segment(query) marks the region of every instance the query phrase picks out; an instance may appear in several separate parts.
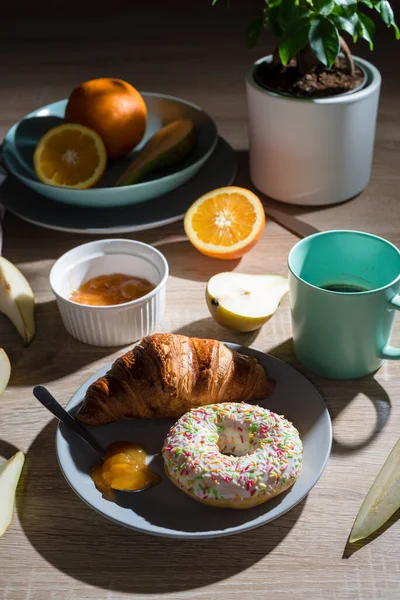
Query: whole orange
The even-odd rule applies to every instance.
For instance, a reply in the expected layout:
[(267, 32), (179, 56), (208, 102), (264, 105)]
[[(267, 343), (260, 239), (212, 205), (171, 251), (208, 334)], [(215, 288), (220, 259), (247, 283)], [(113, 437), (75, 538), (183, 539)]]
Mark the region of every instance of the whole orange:
[(115, 159), (123, 156), (140, 143), (145, 133), (147, 121), (147, 110), (143, 98), (133, 86), (122, 80), (111, 78), (101, 78), (85, 82), (76, 87), (70, 96), (66, 109), (65, 120), (86, 126), (92, 129), (102, 137), (106, 148), (109, 159)]

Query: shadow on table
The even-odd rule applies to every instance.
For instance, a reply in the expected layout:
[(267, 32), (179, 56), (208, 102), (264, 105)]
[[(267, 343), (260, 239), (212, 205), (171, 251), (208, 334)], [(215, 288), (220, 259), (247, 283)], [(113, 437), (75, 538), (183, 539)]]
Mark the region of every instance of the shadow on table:
[[(107, 232), (102, 234), (74, 233), (59, 231), (48, 229), (26, 222), (10, 213), (7, 213), (4, 228), (7, 232), (9, 228), (14, 234), (14, 241), (6, 236), (4, 242), (4, 255), (15, 264), (23, 263), (27, 264), (45, 260), (55, 261), (63, 254), (75, 246), (94, 241), (101, 238), (114, 239), (120, 238), (137, 240), (156, 246), (161, 242), (160, 251), (163, 251), (162, 246), (170, 237), (182, 237), (183, 225), (179, 222), (141, 232), (121, 233), (112, 234)], [(15, 244), (15, 239), (30, 239), (30, 244)], [(182, 248), (190, 247), (188, 240), (186, 244), (181, 244)]]
[(18, 448), (6, 441), (2, 439), (0, 439), (0, 457), (2, 457), (7, 460), (9, 460), (17, 451), (18, 453)]
[[(375, 378), (373, 374), (356, 380), (331, 380), (319, 377), (306, 369), (297, 359), (293, 350), (293, 340), (290, 338), (274, 348), (265, 351), (292, 366), (308, 378), (319, 391), (324, 399), (331, 417), (333, 425), (333, 435), (332, 454), (347, 454), (359, 451), (370, 443), (382, 430), (389, 419), (391, 408), (390, 398), (385, 390)], [(375, 425), (371, 433), (357, 442), (347, 444), (338, 440), (339, 426), (335, 424), (335, 420), (340, 414), (360, 394), (365, 395), (374, 407), (376, 414)], [(363, 415), (362, 425), (368, 431), (367, 415)]]
[[(233, 270), (240, 263), (240, 259), (231, 261), (222, 261), (204, 256), (195, 249), (185, 237), (182, 221), (165, 226), (154, 228), (148, 231), (119, 234), (105, 234), (101, 237), (134, 239), (154, 245), (162, 251), (169, 262), (171, 275), (184, 279), (200, 281), (207, 281), (213, 275), (221, 271)], [(20, 244), (16, 246), (5, 239), (4, 253), (14, 263), (29, 263), (42, 260), (55, 260), (65, 252), (75, 246), (94, 240), (95, 236), (86, 233), (78, 234), (48, 230), (44, 232), (43, 228), (25, 222), (8, 213), (5, 226), (13, 229), (20, 239), (31, 239), (31, 244)], [(235, 184), (247, 188), (251, 187), (248, 164), (248, 151), (238, 151), (239, 172)], [(294, 216), (318, 211), (327, 207), (302, 207), (294, 205), (286, 205), (268, 198), (269, 205)]]
[(76, 497), (62, 477), (54, 451), (55, 420), (46, 425), (33, 442), (28, 452), (27, 480), (18, 505), (19, 516), (22, 527), (32, 546), (50, 563), (61, 571), (76, 579), (97, 587), (123, 593), (162, 594), (175, 591), (182, 591), (209, 585), (228, 578), (251, 567), (279, 545), (290, 531), (298, 519), (305, 505), (305, 500), (277, 520), (257, 530), (229, 537), (202, 541), (173, 540), (143, 535), (116, 525), (99, 516)]
[[(103, 234), (109, 238), (121, 238), (134, 239), (156, 245), (167, 257), (171, 264), (171, 274), (178, 277), (205, 281), (214, 274), (223, 270), (232, 270), (240, 261), (224, 261), (223, 266), (221, 261), (204, 256), (195, 250), (188, 241), (166, 241), (171, 237), (184, 237), (182, 221), (164, 226), (141, 232), (118, 234)], [(5, 239), (4, 253), (13, 263), (27, 263), (50, 259), (55, 260), (65, 252), (74, 246), (95, 240), (94, 236), (86, 233), (76, 234), (50, 230), (44, 232), (43, 228), (25, 222), (7, 213), (6, 227), (12, 228), (20, 239), (30, 239), (32, 244), (13, 244)], [(269, 206), (293, 216), (299, 216), (329, 209), (330, 207), (325, 205), (317, 207), (292, 205), (281, 203), (267, 197), (263, 197)], [(247, 150), (237, 151), (237, 155), (239, 168), (237, 177), (234, 183), (239, 186), (252, 189), (249, 173), (249, 154)]]
[[(175, 223), (167, 226), (142, 232), (118, 234), (112, 234), (104, 233), (101, 237), (109, 239), (120, 238), (136, 240), (152, 245), (163, 253), (169, 264), (170, 275), (182, 279), (206, 282), (214, 275), (222, 271), (233, 271), (240, 263), (240, 259), (223, 261), (205, 256), (195, 249), (185, 235), (182, 223)], [(15, 225), (18, 231), (18, 237), (23, 238), (29, 237), (33, 242), (33, 247), (22, 244), (17, 247), (5, 248), (5, 253), (12, 262), (19, 264), (51, 259), (55, 261), (64, 253), (76, 246), (93, 241), (97, 238), (92, 235), (80, 234), (81, 235), (55, 231), (47, 230), (44, 237), (42, 228), (19, 220)], [(13, 221), (16, 217), (7, 214), (7, 220)], [(13, 224), (9, 224), (12, 229)]]
[(235, 332), (224, 328), (216, 323), (212, 317), (207, 317), (187, 324), (173, 331), (173, 333), (192, 337), (207, 338), (239, 344), (243, 346), (250, 346), (258, 336), (259, 330), (246, 333)]
[[(342, 381), (336, 381), (335, 388), (328, 391), (325, 381), (320, 383), (319, 386), (325, 398), (333, 422), (346, 407), (360, 394), (366, 396), (371, 403), (376, 413), (375, 424), (370, 434), (357, 441), (346, 443), (337, 439), (335, 433), (339, 433), (338, 428), (334, 427), (334, 436), (332, 448), (332, 452), (336, 454), (347, 454), (359, 451), (370, 444), (382, 430), (390, 417), (391, 407), (390, 399), (386, 391), (372, 375), (359, 379), (360, 380)], [(363, 418), (360, 422), (361, 429), (369, 430), (369, 424), (367, 420), (367, 415), (363, 413)], [(323, 391), (326, 386), (326, 392)]]
[(12, 323), (4, 324), (4, 338), (3, 342), (13, 366), (10, 383), (10, 387), (31, 386), (56, 380), (74, 373), (82, 368), (115, 352), (119, 348), (113, 347), (97, 347), (79, 342), (68, 333), (64, 327), (55, 301), (37, 304), (35, 309), (36, 317), (36, 335), (31, 345), (23, 350), (14, 343), (6, 344), (9, 335), (14, 340), (17, 334)]
[(240, 259), (230, 260), (223, 260), (207, 257), (194, 248), (187, 238), (181, 235), (162, 237), (152, 244), (163, 253), (169, 264), (170, 275), (178, 278), (196, 281), (207, 282), (214, 275), (224, 271), (233, 271), (240, 263)]

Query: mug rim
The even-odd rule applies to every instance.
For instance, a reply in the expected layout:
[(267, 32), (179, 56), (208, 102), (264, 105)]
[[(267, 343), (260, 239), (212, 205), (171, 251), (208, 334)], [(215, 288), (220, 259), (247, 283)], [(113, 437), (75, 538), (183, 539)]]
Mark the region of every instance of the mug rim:
[[(161, 289), (165, 286), (169, 275), (169, 267), (168, 262), (164, 255), (155, 247), (140, 241), (121, 238), (106, 238), (87, 242), (74, 247), (62, 254), (55, 262), (50, 270), (49, 279), (50, 286), (53, 293), (56, 297), (65, 303), (76, 307), (80, 310), (84, 310), (88, 311), (93, 310), (109, 311), (117, 309), (119, 310), (128, 309), (142, 304), (159, 293)], [(149, 253), (153, 253), (159, 257), (164, 269), (159, 283), (149, 292), (143, 296), (134, 300), (118, 304), (100, 306), (78, 303), (65, 296), (58, 293), (55, 288), (54, 281), (56, 270), (60, 268), (61, 261), (69, 258), (75, 252), (82, 249), (87, 249), (96, 245), (103, 246), (111, 246), (115, 243), (122, 243), (126, 243), (132, 247), (141, 247)], [(87, 257), (89, 261), (91, 259), (92, 253), (88, 252)], [(133, 252), (130, 256), (137, 256)]]
[(320, 287), (308, 282), (297, 274), (291, 266), (291, 262), (294, 251), (302, 244), (310, 239), (328, 235), (341, 234), (351, 234), (375, 239), (380, 241), (394, 249), (400, 258), (400, 249), (392, 243), (384, 238), (370, 233), (357, 230), (350, 230), (339, 229), (333, 230), (324, 231), (312, 234), (298, 241), (291, 249), (288, 255), (287, 264), (290, 273), (299, 281), (310, 287), (323, 293), (345, 296), (355, 296), (372, 294), (380, 292), (393, 286), (400, 280), (400, 273), (389, 283), (383, 286), (369, 290), (356, 292), (349, 292), (329, 290)]

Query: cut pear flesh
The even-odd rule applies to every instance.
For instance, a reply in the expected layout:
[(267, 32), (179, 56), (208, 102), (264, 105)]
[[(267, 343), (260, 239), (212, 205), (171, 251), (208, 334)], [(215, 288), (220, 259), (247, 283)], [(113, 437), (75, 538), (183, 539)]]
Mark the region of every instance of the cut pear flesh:
[(210, 312), (217, 322), (226, 327), (239, 331), (252, 331), (262, 326), (276, 311), (282, 298), (288, 292), (288, 282), (286, 278), (279, 275), (269, 274), (256, 275), (233, 272), (226, 272), (213, 276), (208, 283), (206, 293), (207, 302)]
[(27, 345), (31, 342), (35, 333), (34, 306), (34, 294), (28, 282), (24, 276), (15, 265), (3, 257), (0, 257), (0, 311), (10, 319)]
[(389, 520), (389, 519), (400, 507), (400, 438), (392, 450), (366, 496), (356, 517), (349, 539), (350, 543), (366, 538), (376, 531)]
[(9, 359), (5, 351), (0, 348), (0, 395), (3, 393), (7, 386), (11, 375), (11, 367)]
[(0, 537), (4, 534), (10, 524), (12, 519), (16, 490), (22, 470), (25, 458), (23, 451), (19, 451), (0, 468)]

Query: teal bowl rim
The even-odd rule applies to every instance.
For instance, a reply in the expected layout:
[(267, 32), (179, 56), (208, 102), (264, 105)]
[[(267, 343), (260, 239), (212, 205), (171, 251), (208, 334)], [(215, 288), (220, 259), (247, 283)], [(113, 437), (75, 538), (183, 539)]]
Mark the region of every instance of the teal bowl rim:
[[(55, 186), (27, 177), (16, 172), (9, 164), (6, 153), (4, 151), (11, 142), (7, 139), (19, 125), (23, 121), (34, 116), (39, 112), (46, 109), (51, 106), (63, 102), (67, 105), (68, 99), (64, 98), (50, 103), (34, 110), (26, 114), (23, 118), (16, 122), (9, 128), (4, 136), (2, 148), (2, 157), (7, 170), (21, 181), (27, 182), (28, 187), (32, 183), (41, 188), (49, 188), (69, 190), (69, 192), (78, 195), (93, 196), (97, 195), (100, 191), (104, 192), (111, 191), (115, 193), (118, 187), (109, 187), (82, 189), (78, 189), (65, 186)], [(218, 141), (218, 130), (214, 119), (198, 105), (178, 97), (159, 93), (139, 91), (139, 93), (143, 96), (165, 99), (190, 106), (204, 114), (209, 121), (214, 131), (213, 141), (208, 149), (198, 160), (184, 168), (159, 178), (144, 182), (131, 185), (123, 186), (119, 188), (127, 191), (137, 189), (139, 185), (143, 189), (163, 182), (177, 175), (191, 170), (202, 164), (210, 157), (216, 146)], [(15, 157), (22, 169), (27, 169), (24, 165), (20, 163), (17, 154)]]

